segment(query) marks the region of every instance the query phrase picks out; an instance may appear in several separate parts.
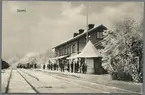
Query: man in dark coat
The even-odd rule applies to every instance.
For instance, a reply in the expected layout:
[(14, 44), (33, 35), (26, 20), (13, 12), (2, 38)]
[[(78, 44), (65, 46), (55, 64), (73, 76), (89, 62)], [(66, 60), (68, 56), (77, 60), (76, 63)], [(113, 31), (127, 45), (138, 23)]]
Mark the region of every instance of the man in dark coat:
[(71, 72), (73, 72), (73, 60), (71, 63)]
[(79, 70), (79, 61), (77, 61), (77, 73)]
[(52, 71), (52, 64), (50, 64), (50, 68)]
[(56, 64), (54, 62), (54, 70), (56, 70)]
[(52, 70), (54, 70), (54, 64), (52, 64)]
[(51, 65), (49, 62), (49, 71), (51, 68), (50, 64)]
[(75, 74), (77, 71), (77, 63), (75, 61)]
[(70, 70), (70, 64), (68, 62), (67, 67), (68, 73)]
[(35, 68), (37, 68), (37, 64), (35, 62), (34, 67)]
[(82, 64), (82, 72), (85, 73), (85, 64)]
[(60, 61), (60, 64), (59, 64), (61, 72), (62, 72), (62, 63)]
[(43, 69), (45, 69), (45, 63), (43, 66)]
[(55, 65), (56, 63), (56, 70), (58, 70), (58, 66), (56, 62)]
[(87, 69), (87, 64), (85, 62), (84, 67), (84, 72), (86, 75)]
[(62, 72), (64, 72), (64, 63), (62, 63)]
[(49, 64), (47, 64), (47, 69), (49, 69)]
[(83, 70), (82, 69), (83, 65), (83, 61), (80, 61), (80, 68), (79, 66), (80, 70), (80, 72), (81, 74)]

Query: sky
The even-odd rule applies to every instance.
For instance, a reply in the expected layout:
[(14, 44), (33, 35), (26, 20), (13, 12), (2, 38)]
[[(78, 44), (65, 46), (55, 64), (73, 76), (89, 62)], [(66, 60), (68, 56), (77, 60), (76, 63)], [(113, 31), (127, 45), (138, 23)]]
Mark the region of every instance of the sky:
[[(2, 12), (2, 57), (5, 61), (13, 57), (17, 56), (22, 57), (28, 54), (28, 53), (49, 51), (56, 45), (73, 37), (73, 33), (76, 32), (80, 29), (85, 29), (86, 25), (86, 6), (88, 6), (88, 22), (91, 23), (99, 25), (102, 24), (106, 26), (109, 30), (112, 29), (112, 23), (115, 21), (121, 20), (127, 18), (131, 18), (138, 22), (142, 21), (143, 15), (143, 11), (144, 3), (140, 2), (72, 2), (52, 1), (3, 1)], [(18, 9), (26, 10), (26, 12), (17, 12), (17, 8)]]

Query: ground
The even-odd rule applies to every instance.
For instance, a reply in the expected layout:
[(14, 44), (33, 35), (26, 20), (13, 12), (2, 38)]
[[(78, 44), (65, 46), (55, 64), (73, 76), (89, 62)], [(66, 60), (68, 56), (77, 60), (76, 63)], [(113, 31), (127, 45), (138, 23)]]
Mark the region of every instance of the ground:
[[(108, 75), (95, 75), (87, 74), (71, 73), (67, 72), (53, 71), (38, 69), (15, 69), (13, 70), (12, 71), (12, 76), (10, 80), (9, 88), (8, 93), (141, 93), (142, 84), (140, 83), (133, 83), (129, 82), (115, 81), (111, 80), (110, 76)], [(5, 93), (10, 73), (10, 70), (4, 70), (2, 74), (2, 92)]]

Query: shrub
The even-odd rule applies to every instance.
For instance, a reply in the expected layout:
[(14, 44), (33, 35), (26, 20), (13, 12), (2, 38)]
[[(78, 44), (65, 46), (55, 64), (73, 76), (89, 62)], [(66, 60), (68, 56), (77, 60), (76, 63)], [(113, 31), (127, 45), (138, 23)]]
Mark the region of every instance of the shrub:
[(129, 81), (133, 81), (132, 77), (129, 73), (123, 72), (113, 72), (111, 74), (111, 78), (114, 80)]

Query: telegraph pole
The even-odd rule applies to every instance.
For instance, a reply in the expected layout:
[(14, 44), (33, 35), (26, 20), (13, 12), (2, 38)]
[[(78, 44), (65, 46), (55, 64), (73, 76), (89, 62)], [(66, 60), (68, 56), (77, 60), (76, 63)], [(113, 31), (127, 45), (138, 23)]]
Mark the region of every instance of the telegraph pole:
[(88, 29), (88, 11), (89, 7), (88, 9), (89, 5), (87, 1), (86, 8), (86, 30), (87, 28), (86, 37), (86, 44), (89, 40)]

